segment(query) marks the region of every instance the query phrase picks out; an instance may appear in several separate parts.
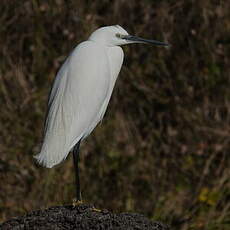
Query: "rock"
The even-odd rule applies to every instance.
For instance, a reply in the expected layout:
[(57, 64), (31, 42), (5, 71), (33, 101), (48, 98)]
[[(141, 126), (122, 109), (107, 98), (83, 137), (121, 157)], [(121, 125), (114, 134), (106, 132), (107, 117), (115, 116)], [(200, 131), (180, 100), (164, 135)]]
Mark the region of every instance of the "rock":
[(36, 229), (43, 230), (47, 229), (64, 230), (70, 229), (87, 230), (169, 230), (169, 227), (159, 222), (155, 222), (151, 221), (142, 215), (134, 213), (127, 213), (115, 214), (110, 212), (106, 210), (97, 210), (91, 205), (85, 204), (77, 206), (57, 206), (53, 207), (43, 210), (33, 211), (21, 217), (13, 218), (1, 224), (0, 225), (0, 229), (5, 230), (31, 230)]

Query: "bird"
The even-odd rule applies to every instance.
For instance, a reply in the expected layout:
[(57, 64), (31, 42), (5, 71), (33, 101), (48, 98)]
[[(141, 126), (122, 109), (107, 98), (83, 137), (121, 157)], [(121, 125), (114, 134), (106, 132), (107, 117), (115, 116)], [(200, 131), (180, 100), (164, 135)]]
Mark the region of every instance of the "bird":
[(99, 27), (91, 34), (87, 40), (77, 45), (66, 59), (58, 72), (52, 85), (48, 99), (47, 111), (45, 120), (43, 140), (40, 152), (34, 156), (39, 164), (47, 168), (51, 168), (66, 159), (69, 153), (72, 152), (75, 171), (76, 201), (81, 203), (82, 199), (80, 185), (79, 166), (80, 144), (94, 129), (104, 116), (113, 91), (114, 86), (123, 63), (124, 54), (121, 46), (124, 45), (136, 43), (150, 44), (160, 46), (168, 46), (167, 43), (154, 40), (150, 40), (135, 36), (129, 34), (125, 29), (118, 25)]

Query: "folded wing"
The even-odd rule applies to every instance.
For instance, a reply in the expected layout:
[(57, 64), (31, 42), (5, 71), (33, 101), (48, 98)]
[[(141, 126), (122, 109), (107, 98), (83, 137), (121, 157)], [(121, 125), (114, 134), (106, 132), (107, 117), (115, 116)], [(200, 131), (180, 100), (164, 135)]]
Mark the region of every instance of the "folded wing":
[(39, 163), (47, 167), (52, 167), (66, 158), (69, 152), (78, 141), (88, 135), (101, 119), (100, 111), (106, 98), (109, 94), (110, 74), (109, 63), (106, 50), (100, 47), (96, 46), (94, 42), (86, 41), (77, 46), (62, 66), (56, 77), (49, 97), (43, 145), (39, 154), (35, 156)]

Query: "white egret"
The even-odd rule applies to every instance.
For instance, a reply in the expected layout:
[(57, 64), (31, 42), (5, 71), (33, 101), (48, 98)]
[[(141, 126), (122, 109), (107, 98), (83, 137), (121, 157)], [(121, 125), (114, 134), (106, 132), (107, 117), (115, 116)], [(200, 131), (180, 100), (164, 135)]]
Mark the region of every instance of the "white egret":
[(87, 41), (82, 42), (76, 47), (65, 61), (57, 74), (50, 93), (48, 101), (48, 108), (45, 125), (44, 138), (41, 150), (35, 157), (39, 163), (46, 167), (50, 168), (64, 160), (71, 150), (73, 153), (73, 157), (76, 175), (76, 197), (79, 202), (81, 199), (80, 183), (78, 166), (79, 158), (79, 150), (81, 141), (89, 135), (98, 123), (102, 120), (109, 102), (114, 86), (123, 62), (123, 49), (119, 46), (134, 43), (141, 43), (158, 45), (167, 47), (166, 43), (153, 40), (149, 40), (127, 34), (129, 33), (119, 25), (102, 27), (98, 29), (91, 34)]

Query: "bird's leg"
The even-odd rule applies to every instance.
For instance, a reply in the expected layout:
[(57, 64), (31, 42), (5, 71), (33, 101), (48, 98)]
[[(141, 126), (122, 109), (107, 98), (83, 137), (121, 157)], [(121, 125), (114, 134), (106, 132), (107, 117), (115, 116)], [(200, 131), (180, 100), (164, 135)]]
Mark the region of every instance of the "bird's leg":
[(76, 199), (74, 199), (73, 204), (74, 206), (78, 205), (82, 203), (81, 191), (80, 186), (80, 181), (79, 168), (79, 164), (80, 144), (81, 141), (80, 141), (74, 146), (73, 151), (73, 157), (75, 172), (76, 186), (75, 184), (76, 188)]

